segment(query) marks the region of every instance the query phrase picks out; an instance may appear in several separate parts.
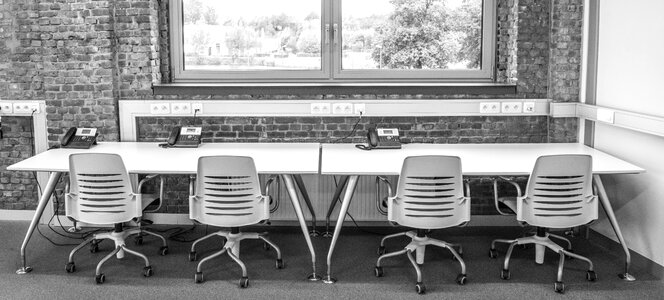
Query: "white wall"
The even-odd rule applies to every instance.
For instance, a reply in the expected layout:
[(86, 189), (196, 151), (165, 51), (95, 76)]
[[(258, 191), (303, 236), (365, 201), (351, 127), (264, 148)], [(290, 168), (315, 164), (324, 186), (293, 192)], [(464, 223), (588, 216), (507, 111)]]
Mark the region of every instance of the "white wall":
[[(635, 0), (633, 1), (604, 1), (600, 2), (597, 90), (597, 105), (657, 116), (664, 117), (664, 16), (664, 0)], [(629, 248), (664, 266), (664, 196), (664, 138), (597, 123), (595, 134), (595, 147), (622, 158), (647, 170), (645, 174), (632, 175), (602, 176), (603, 180)], [(615, 237), (607, 221), (602, 219), (593, 228), (611, 238)]]

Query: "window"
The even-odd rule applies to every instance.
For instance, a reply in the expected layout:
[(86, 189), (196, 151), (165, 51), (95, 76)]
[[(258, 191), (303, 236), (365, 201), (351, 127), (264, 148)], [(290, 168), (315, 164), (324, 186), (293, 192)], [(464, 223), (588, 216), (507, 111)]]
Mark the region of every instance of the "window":
[(171, 0), (171, 52), (174, 82), (278, 82), (283, 81), (312, 82), (394, 82), (407, 81), (428, 82), (491, 81), (494, 71), (495, 0), (264, 0)]

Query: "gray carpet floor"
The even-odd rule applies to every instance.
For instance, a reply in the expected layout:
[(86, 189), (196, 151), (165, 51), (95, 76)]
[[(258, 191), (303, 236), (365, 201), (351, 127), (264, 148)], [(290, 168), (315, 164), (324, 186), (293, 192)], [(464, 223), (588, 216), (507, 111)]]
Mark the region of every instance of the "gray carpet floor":
[[(87, 246), (75, 256), (76, 273), (65, 273), (65, 264), (73, 245), (54, 246), (36, 231), (28, 247), (28, 264), (35, 270), (25, 275), (14, 274), (21, 264), (19, 250), (29, 222), (0, 220), (0, 297), (4, 299), (313, 299), (423, 299), (427, 298), (448, 299), (664, 299), (664, 285), (660, 278), (637, 269), (632, 272), (639, 280), (625, 283), (616, 276), (622, 271), (624, 261), (622, 253), (605, 249), (577, 236), (572, 239), (576, 252), (593, 260), (598, 278), (596, 282), (585, 281), (586, 265), (580, 260), (567, 260), (564, 276), (567, 291), (563, 296), (553, 291), (558, 259), (556, 254), (548, 251), (544, 265), (534, 264), (534, 248), (516, 248), (510, 267), (512, 275), (510, 280), (499, 279), (506, 247), (499, 247), (499, 259), (490, 259), (487, 251), (493, 238), (512, 238), (520, 235), (520, 228), (486, 227), (470, 227), (436, 231), (432, 237), (463, 245), (468, 277), (467, 285), (456, 285), (455, 279), (460, 270), (459, 265), (446, 250), (428, 249), (425, 263), (422, 269), (427, 292), (424, 296), (415, 294), (415, 272), (405, 255), (385, 260), (383, 278), (374, 277), (374, 267), (381, 235), (367, 232), (369, 230), (385, 234), (396, 232), (396, 228), (367, 228), (363, 230), (349, 226), (344, 229), (333, 257), (333, 274), (339, 281), (333, 285), (307, 281), (306, 277), (311, 271), (311, 260), (304, 240), (296, 227), (262, 227), (253, 229), (270, 231), (270, 239), (281, 247), (286, 268), (275, 270), (274, 251), (264, 251), (260, 241), (243, 241), (241, 249), (242, 258), (248, 269), (251, 286), (245, 289), (238, 288), (241, 269), (226, 255), (208, 262), (204, 269), (205, 282), (199, 284), (193, 283), (197, 262), (188, 261), (190, 242), (169, 240), (169, 255), (158, 256), (159, 242), (147, 236), (144, 243), (138, 246), (128, 240), (128, 246), (147, 255), (154, 269), (154, 276), (147, 278), (142, 276), (142, 260), (128, 256), (123, 260), (111, 259), (102, 267), (107, 281), (100, 286), (94, 282), (95, 265), (113, 247), (110, 241), (102, 242), (98, 253), (89, 253)], [(330, 238), (316, 237), (313, 241), (316, 251), (318, 273), (324, 275)], [(199, 260), (220, 247), (219, 238), (200, 244), (198, 249)], [(55, 242), (72, 244), (80, 241), (59, 236), (42, 224), (40, 231)], [(216, 229), (199, 226), (177, 237), (192, 240)], [(387, 244), (387, 251), (397, 251), (408, 243), (407, 238), (395, 238)], [(190, 227), (154, 226), (154, 231), (168, 235), (181, 228)]]

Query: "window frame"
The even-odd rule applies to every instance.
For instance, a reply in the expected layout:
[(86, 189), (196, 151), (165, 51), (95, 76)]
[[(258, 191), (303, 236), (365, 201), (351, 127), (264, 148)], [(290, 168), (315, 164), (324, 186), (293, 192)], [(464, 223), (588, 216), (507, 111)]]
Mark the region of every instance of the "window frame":
[[(343, 28), (341, 12), (342, 0), (321, 0), (321, 70), (281, 70), (237, 71), (184, 70), (183, 21), (184, 17), (183, 0), (169, 0), (169, 26), (171, 77), (173, 83), (289, 83), (298, 82), (321, 83), (359, 83), (363, 82), (386, 83), (402, 82), (419, 83), (469, 83), (478, 82), (483, 83), (494, 82), (495, 76), (496, 26), (496, 0), (483, 0), (482, 17), (482, 44), (480, 70), (474, 70), (356, 70), (342, 70), (342, 43), (341, 39)], [(338, 29), (334, 31), (335, 25)]]

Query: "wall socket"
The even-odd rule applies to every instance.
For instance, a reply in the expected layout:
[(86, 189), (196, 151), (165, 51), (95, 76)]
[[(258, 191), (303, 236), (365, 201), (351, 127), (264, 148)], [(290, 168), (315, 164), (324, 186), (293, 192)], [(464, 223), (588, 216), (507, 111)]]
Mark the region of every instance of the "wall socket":
[(500, 102), (481, 102), (480, 105), (479, 110), (481, 114), (495, 114), (500, 113), (501, 107), (501, 106)]
[(519, 114), (523, 112), (522, 107), (522, 102), (502, 102), (501, 105), (501, 112), (505, 114)]
[(337, 114), (352, 115), (354, 112), (353, 104), (351, 103), (333, 103), (332, 106), (332, 112), (333, 114)]
[(319, 103), (311, 103), (310, 106), (310, 113), (313, 114), (317, 115), (326, 114), (330, 114), (331, 112), (331, 108), (330, 103), (323, 103), (317, 102)]
[(170, 110), (172, 114), (179, 115), (188, 115), (192, 114), (192, 111), (190, 103), (186, 102), (181, 102), (183, 103), (171, 103)]
[(166, 114), (170, 114), (170, 107), (169, 103), (153, 103), (151, 104), (150, 105), (150, 113), (152, 114), (161, 115)]

